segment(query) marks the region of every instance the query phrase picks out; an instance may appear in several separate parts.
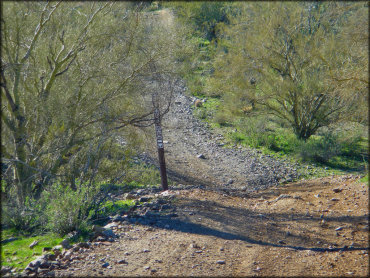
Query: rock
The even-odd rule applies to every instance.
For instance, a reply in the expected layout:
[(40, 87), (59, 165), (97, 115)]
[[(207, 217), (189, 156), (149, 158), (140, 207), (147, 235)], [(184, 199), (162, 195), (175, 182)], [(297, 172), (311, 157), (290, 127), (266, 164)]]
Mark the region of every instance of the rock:
[(114, 216), (113, 221), (116, 222), (121, 222), (125, 220), (124, 218), (119, 215), (115, 215), (117, 216)]
[(206, 159), (206, 158), (203, 154), (199, 154), (197, 157), (197, 158), (202, 159)]
[(77, 244), (78, 247), (88, 249), (91, 247), (91, 243), (83, 242), (81, 242)]
[(79, 236), (79, 232), (75, 231), (68, 233), (66, 238), (71, 241), (75, 241), (78, 237)]
[(39, 256), (39, 258), (37, 258), (29, 263), (27, 267), (34, 268), (38, 268), (40, 265), (42, 260)]
[(111, 229), (107, 229), (103, 231), (102, 234), (107, 237), (109, 238), (116, 237), (116, 235)]
[(55, 271), (50, 271), (46, 273), (46, 276), (50, 277), (54, 277), (55, 275)]
[(107, 268), (109, 265), (109, 263), (105, 262), (107, 263), (102, 264), (101, 267), (103, 268)]
[(150, 268), (150, 266), (144, 266), (145, 271), (146, 270), (149, 270)]
[(57, 245), (53, 247), (52, 250), (52, 251), (56, 252), (54, 251), (62, 251), (63, 248), (62, 245)]
[(32, 242), (29, 246), (30, 250), (31, 249), (36, 246), (39, 242), (36, 240)]
[(73, 246), (70, 245), (70, 241), (68, 239), (64, 239), (61, 243), (60, 245), (65, 249), (69, 249)]
[(47, 253), (43, 255), (40, 257), (40, 258), (44, 260), (52, 261), (56, 260), (57, 255), (51, 253)]
[(62, 253), (63, 259), (64, 260), (69, 260), (71, 258), (72, 252), (73, 251), (66, 251)]
[(172, 193), (168, 190), (166, 190), (160, 193), (161, 196), (170, 196), (174, 194)]
[(339, 188), (334, 188), (333, 191), (335, 193), (339, 193), (343, 191), (343, 189)]
[(198, 99), (196, 99), (194, 103), (194, 106), (197, 107), (202, 107), (203, 103), (202, 100)]
[(45, 260), (41, 260), (39, 267), (39, 268), (44, 269), (45, 269), (49, 268), (51, 264), (50, 263), (49, 261)]
[(279, 240), (278, 243), (281, 244), (286, 244), (286, 242), (282, 240)]
[(138, 199), (138, 196), (134, 195), (130, 193), (126, 193), (125, 192), (124, 197), (126, 200), (131, 200)]
[(3, 244), (11, 242), (20, 239), (17, 237), (12, 237), (8, 239), (6, 239), (1, 241), (1, 244)]
[(31, 267), (28, 265), (25, 269), (26, 274), (31, 273), (33, 273), (37, 271), (37, 268), (35, 267)]
[(190, 247), (193, 248), (200, 248), (200, 246), (198, 244), (194, 243), (190, 244)]
[(50, 247), (44, 247), (42, 250), (42, 252), (47, 252), (52, 250), (52, 248)]
[(93, 231), (97, 233), (102, 233), (105, 229), (102, 227), (97, 225), (93, 225), (92, 228)]
[(99, 236), (93, 240), (96, 242), (102, 242), (106, 241), (106, 238), (102, 236)]
[(253, 271), (258, 272), (262, 269), (261, 268), (257, 266), (255, 270), (254, 268)]
[(343, 230), (344, 227), (338, 227), (334, 230), (337, 231)]
[(215, 262), (218, 264), (223, 264), (227, 263), (223, 260), (219, 260)]
[(150, 252), (150, 250), (148, 249), (143, 249), (144, 254), (145, 253)]
[(148, 197), (140, 197), (139, 200), (139, 202), (147, 202), (152, 198)]
[(275, 202), (281, 200), (281, 199), (292, 198), (292, 196), (287, 194), (282, 194), (279, 196), (274, 200)]
[(169, 204), (163, 204), (161, 207), (162, 210), (170, 209), (171, 207), (171, 205)]
[(12, 268), (8, 266), (2, 266), (1, 269), (1, 275), (4, 275), (11, 272)]
[(51, 265), (50, 268), (51, 269), (53, 269), (60, 266), (60, 262), (58, 261), (49, 261)]
[(117, 260), (117, 264), (128, 264), (126, 260), (123, 259), (118, 261)]
[[(118, 227), (119, 224), (114, 222), (112, 223), (110, 223), (105, 226), (104, 227), (105, 230), (108, 230), (113, 228)], [(104, 230), (102, 232), (104, 235)]]
[(320, 223), (322, 227), (327, 227), (328, 225), (324, 219), (322, 219)]
[(337, 198), (332, 198), (331, 201), (339, 201), (339, 199)]

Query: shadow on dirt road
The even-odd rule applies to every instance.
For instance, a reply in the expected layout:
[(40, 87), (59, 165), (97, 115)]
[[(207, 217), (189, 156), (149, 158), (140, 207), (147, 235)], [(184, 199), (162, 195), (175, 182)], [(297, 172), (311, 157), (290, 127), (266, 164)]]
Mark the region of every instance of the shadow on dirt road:
[[(204, 200), (180, 199), (178, 204), (183, 208), (182, 210), (188, 212), (187, 208), (191, 208), (193, 215), (188, 217), (184, 212), (179, 217), (168, 222), (169, 228), (181, 232), (218, 237), (227, 240), (241, 240), (251, 244), (256, 244), (264, 246), (291, 248), (298, 250), (310, 250), (320, 252), (330, 252), (358, 250), (364, 250), (368, 249), (367, 242), (360, 243), (356, 243), (350, 246), (341, 243), (322, 233), (318, 233), (314, 230), (308, 228), (318, 226), (321, 220), (319, 216), (315, 217), (297, 213), (292, 214), (284, 213), (270, 213), (260, 214), (255, 211), (248, 209), (225, 206), (213, 201)], [(328, 226), (348, 225), (355, 226), (366, 222), (368, 218), (367, 214), (362, 216), (351, 216), (325, 217)], [(286, 228), (294, 223), (297, 225), (296, 229), (291, 229), (288, 234)], [(326, 248), (322, 246), (331, 246)]]

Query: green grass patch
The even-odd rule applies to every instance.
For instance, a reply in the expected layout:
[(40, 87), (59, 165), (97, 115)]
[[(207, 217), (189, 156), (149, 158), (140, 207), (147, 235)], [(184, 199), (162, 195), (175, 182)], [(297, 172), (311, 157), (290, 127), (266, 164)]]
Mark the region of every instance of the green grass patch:
[(367, 174), (359, 180), (361, 181), (359, 182), (363, 183), (367, 183), (369, 186), (369, 175)]
[[(27, 237), (23, 236), (19, 236), (17, 232), (11, 228), (7, 230), (1, 231), (2, 235), (2, 240), (7, 239), (13, 237), (20, 237), (17, 240), (3, 244), (1, 244), (1, 257), (2, 265), (6, 266), (10, 266), (19, 270), (19, 271), (23, 269), (33, 260), (38, 256), (42, 255), (42, 249), (45, 247), (52, 247), (59, 244), (64, 239), (54, 234), (46, 234), (44, 235)], [(40, 242), (32, 249), (28, 248), (30, 244), (36, 240)]]
[(121, 213), (128, 210), (135, 205), (135, 200), (120, 200), (116, 201), (107, 201), (102, 205), (100, 211), (99, 209), (98, 215), (99, 217), (103, 217), (108, 216), (114, 214)]

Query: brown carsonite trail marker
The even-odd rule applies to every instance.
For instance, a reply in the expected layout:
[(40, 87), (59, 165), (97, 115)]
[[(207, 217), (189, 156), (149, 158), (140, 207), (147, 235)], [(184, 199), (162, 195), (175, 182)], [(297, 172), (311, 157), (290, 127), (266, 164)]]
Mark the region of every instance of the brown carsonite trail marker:
[(161, 121), (160, 112), (157, 105), (154, 110), (154, 119), (156, 134), (158, 153), (159, 163), (160, 167), (161, 183), (163, 190), (168, 190), (168, 183), (167, 178), (165, 161), (164, 152), (164, 147), (162, 134)]

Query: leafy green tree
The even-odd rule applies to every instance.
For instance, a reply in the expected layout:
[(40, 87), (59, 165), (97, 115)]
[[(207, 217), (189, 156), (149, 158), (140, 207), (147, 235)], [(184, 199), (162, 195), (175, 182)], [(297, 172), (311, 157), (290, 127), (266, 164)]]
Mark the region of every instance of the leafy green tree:
[(193, 35), (199, 36), (210, 41), (217, 38), (217, 24), (224, 22), (227, 20), (226, 14), (230, 3), (224, 2), (211, 2), (207, 1), (187, 2), (171, 2), (167, 3), (163, 1), (162, 6), (172, 8), (177, 17), (185, 24), (191, 25), (193, 29)]
[[(348, 83), (342, 86), (335, 82), (339, 75), (350, 68), (360, 71), (365, 68), (362, 75), (368, 72), (368, 63), (366, 59), (357, 59), (358, 52), (351, 54), (351, 45), (343, 41), (347, 34), (356, 31), (352, 16), (357, 12), (361, 14), (367, 12), (367, 7), (352, 3), (267, 3), (235, 3), (239, 8), (239, 13), (234, 16), (230, 16), (230, 26), (225, 26), (222, 35), (223, 41), (214, 64), (215, 72), (209, 83), (209, 93), (224, 95), (224, 99), (231, 98), (234, 104), (236, 100), (244, 101), (244, 105), (249, 105), (254, 109), (259, 109), (277, 116), (290, 124), (298, 138), (306, 140), (320, 128), (344, 120), (348, 120), (355, 111), (357, 111), (367, 89), (367, 83), (360, 81), (361, 85), (354, 88)], [(356, 77), (350, 80), (364, 79)]]
[[(159, 15), (150, 14), (138, 4), (130, 2), (113, 3), (83, 2), (3, 2), (1, 34), (1, 65), (2, 131), (1, 159), (7, 166), (7, 191), (15, 191), (17, 204), (20, 208), (24, 207), (27, 198), (39, 194), (52, 179), (63, 179), (75, 190), (75, 179), (83, 180), (96, 177), (103, 156), (110, 153), (106, 150), (118, 136), (124, 139), (126, 148), (132, 148), (135, 144), (139, 127), (151, 124), (152, 110), (150, 94), (148, 87), (153, 74), (149, 65), (155, 63), (159, 73), (171, 79), (176, 70), (175, 56), (181, 51), (182, 39), (178, 32), (179, 28)], [(168, 92), (162, 90), (163, 110), (170, 100)]]

